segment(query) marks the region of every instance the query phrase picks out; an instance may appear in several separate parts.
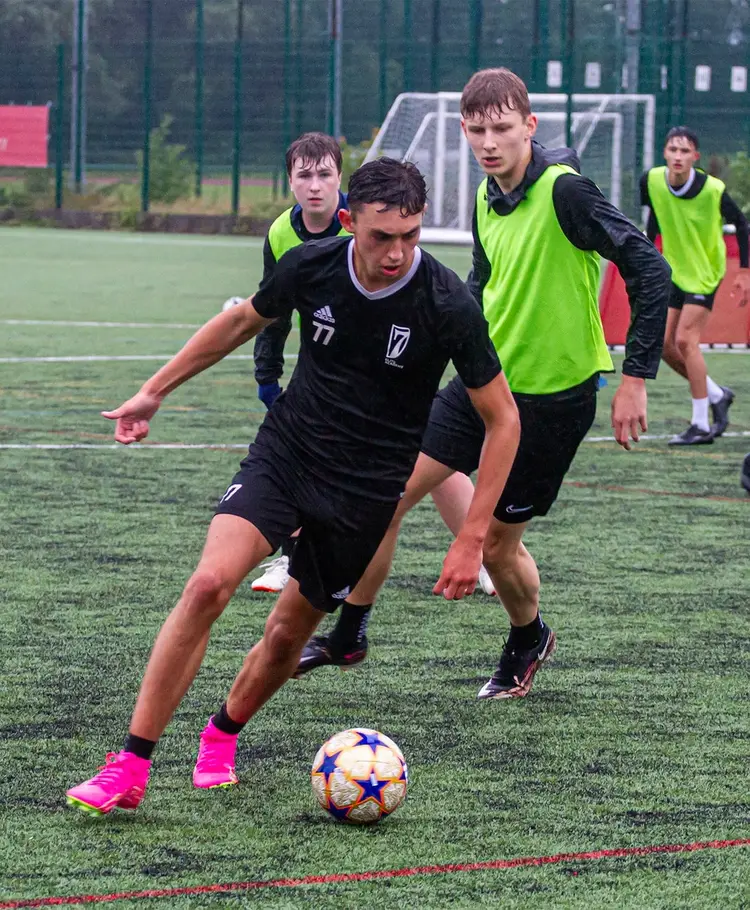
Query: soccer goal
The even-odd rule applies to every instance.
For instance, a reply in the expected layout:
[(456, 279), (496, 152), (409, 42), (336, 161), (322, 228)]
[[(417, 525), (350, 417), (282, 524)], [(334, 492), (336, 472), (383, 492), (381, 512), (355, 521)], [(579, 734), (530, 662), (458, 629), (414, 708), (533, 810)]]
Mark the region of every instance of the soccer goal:
[[(396, 98), (368, 153), (367, 160), (383, 155), (413, 161), (426, 176), (429, 192), (429, 205), (422, 237), (428, 242), (471, 243), (471, 220), (476, 190), (483, 177), (460, 128), (460, 93), (436, 93), (403, 93)], [(573, 147), (578, 151), (583, 174), (591, 178), (617, 207), (635, 217), (639, 211), (638, 178), (641, 172), (653, 166), (655, 100), (653, 95), (573, 94), (572, 99), (571, 130)], [(551, 149), (566, 145), (567, 95), (562, 92), (530, 95), (532, 109), (539, 119), (536, 139)]]

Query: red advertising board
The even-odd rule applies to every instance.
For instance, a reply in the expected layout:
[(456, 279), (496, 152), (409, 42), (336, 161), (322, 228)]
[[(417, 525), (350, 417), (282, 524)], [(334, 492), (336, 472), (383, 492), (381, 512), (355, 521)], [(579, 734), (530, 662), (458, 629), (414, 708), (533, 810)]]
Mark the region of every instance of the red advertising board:
[[(702, 343), (717, 344), (750, 344), (750, 302), (732, 293), (732, 287), (739, 265), (739, 255), (736, 236), (726, 234), (727, 258), (727, 271), (716, 296), (712, 313), (701, 338)], [(624, 283), (618, 270), (612, 263), (608, 263), (600, 297), (600, 310), (607, 343), (611, 345), (621, 345), (625, 343), (630, 319), (630, 311)], [(656, 246), (660, 246), (659, 237)]]
[(48, 167), (48, 140), (49, 107), (45, 106), (32, 106), (0, 105), (0, 167)]

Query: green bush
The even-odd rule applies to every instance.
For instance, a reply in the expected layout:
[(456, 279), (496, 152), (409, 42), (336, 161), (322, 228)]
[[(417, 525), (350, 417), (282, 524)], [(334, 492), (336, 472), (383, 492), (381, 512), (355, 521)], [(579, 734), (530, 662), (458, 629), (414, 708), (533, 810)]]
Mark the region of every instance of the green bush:
[(346, 191), (351, 174), (360, 166), (364, 163), (365, 158), (373, 140), (365, 140), (354, 146), (348, 144), (345, 138), (341, 138), (340, 143), (342, 154), (342, 188)]
[(738, 152), (730, 159), (726, 179), (728, 191), (745, 215), (750, 217), (750, 158), (746, 152)]
[(21, 210), (31, 210), (34, 206), (34, 199), (24, 182), (19, 181), (0, 186), (0, 206), (8, 207)]
[[(173, 120), (172, 115), (165, 115), (159, 125), (150, 132), (150, 149), (149, 196), (151, 201), (168, 203), (172, 203), (182, 198), (191, 196), (194, 166), (190, 160), (184, 156), (185, 146), (168, 142), (169, 134)], [(137, 165), (142, 174), (143, 168), (143, 153), (139, 151), (136, 155)]]

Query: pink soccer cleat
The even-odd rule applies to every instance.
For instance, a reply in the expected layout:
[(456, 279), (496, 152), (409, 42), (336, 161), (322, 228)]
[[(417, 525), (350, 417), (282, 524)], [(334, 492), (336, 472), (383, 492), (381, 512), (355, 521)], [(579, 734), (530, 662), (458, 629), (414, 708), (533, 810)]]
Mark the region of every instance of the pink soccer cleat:
[(94, 777), (67, 791), (67, 803), (90, 815), (98, 817), (109, 813), (116, 808), (135, 810), (144, 796), (152, 761), (141, 758), (130, 752), (123, 751), (119, 753), (107, 753), (105, 764)]
[(193, 774), (193, 783), (196, 788), (206, 789), (231, 786), (239, 783), (235, 770), (235, 756), (237, 745), (238, 735), (227, 734), (214, 726), (212, 717), (200, 735), (200, 748)]

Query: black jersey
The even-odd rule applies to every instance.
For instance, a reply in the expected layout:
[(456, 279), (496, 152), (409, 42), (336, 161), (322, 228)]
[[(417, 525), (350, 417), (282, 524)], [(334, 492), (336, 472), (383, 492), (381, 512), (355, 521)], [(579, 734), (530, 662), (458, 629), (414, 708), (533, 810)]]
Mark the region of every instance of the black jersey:
[(478, 388), (488, 383), (502, 371), (481, 309), (458, 276), (418, 247), (410, 272), (390, 288), (368, 293), (356, 278), (353, 263), (353, 239), (344, 237), (310, 242), (287, 252), (254, 297), (254, 307), (265, 318), (285, 317), (295, 308), (300, 314), (301, 345), (297, 366), (288, 387), (267, 414), (256, 441), (273, 448), (276, 456), (333, 489), (370, 499), (389, 500), (399, 498), (414, 465), (434, 397), (449, 359), (468, 388)]

